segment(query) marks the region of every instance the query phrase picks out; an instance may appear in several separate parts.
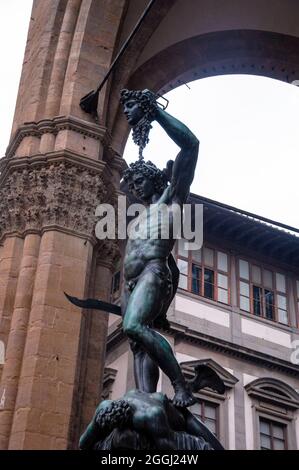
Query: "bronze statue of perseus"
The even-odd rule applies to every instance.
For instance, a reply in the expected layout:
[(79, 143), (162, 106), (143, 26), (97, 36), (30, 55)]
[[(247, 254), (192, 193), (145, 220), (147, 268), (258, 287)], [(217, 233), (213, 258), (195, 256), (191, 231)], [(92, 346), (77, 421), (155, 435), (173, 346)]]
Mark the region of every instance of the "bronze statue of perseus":
[[(129, 228), (123, 268), (124, 279), (120, 306), (94, 299), (82, 300), (68, 296), (69, 301), (82, 308), (96, 309), (122, 315), (124, 332), (128, 338), (134, 357), (134, 371), (136, 390), (131, 390), (119, 400), (106, 400), (99, 405), (92, 420), (80, 440), (80, 449), (114, 449), (118, 448), (153, 449), (223, 449), (216, 437), (187, 408), (197, 402), (193, 393), (208, 387), (223, 395), (226, 386), (216, 372), (204, 363), (196, 366), (194, 378), (188, 382), (185, 378), (168, 341), (155, 328), (168, 325), (166, 314), (177, 290), (180, 273), (172, 253), (177, 237), (175, 223), (178, 213), (182, 216), (182, 209), (187, 199), (193, 179), (198, 157), (199, 142), (195, 135), (180, 121), (166, 112), (157, 102), (157, 95), (148, 90), (139, 91), (121, 90), (121, 100), (127, 120), (133, 128), (133, 139), (139, 147), (139, 159), (126, 169), (123, 176), (129, 191), (143, 204), (144, 210), (134, 221), (134, 237)], [(157, 121), (171, 139), (177, 144), (180, 150), (174, 161), (169, 160), (163, 171), (150, 161), (145, 162), (142, 153), (148, 141), (152, 121)], [(172, 401), (157, 391), (159, 368), (168, 376), (175, 391)], [(157, 216), (163, 207), (162, 214), (167, 207), (167, 219)], [(168, 236), (164, 236), (166, 222)]]
[[(134, 356), (136, 385), (138, 389), (151, 393), (155, 392), (158, 379), (158, 367), (169, 377), (175, 392), (173, 404), (180, 407), (188, 407), (194, 403), (195, 399), (167, 340), (153, 329), (152, 325), (157, 317), (164, 316), (176, 292), (178, 281), (178, 269), (171, 253), (176, 239), (171, 235), (167, 238), (159, 238), (159, 233), (163, 232), (163, 219), (158, 219), (156, 227), (151, 226), (151, 236), (146, 238), (148, 227), (148, 218), (153, 219), (152, 215), (162, 204), (168, 206), (170, 230), (172, 234), (172, 211), (176, 211), (178, 206), (182, 208), (187, 199), (193, 179), (198, 156), (199, 142), (195, 135), (181, 122), (169, 114), (158, 106), (155, 95), (148, 90), (140, 91), (122, 90), (121, 101), (128, 121), (135, 131), (141, 129), (141, 145), (143, 136), (142, 129), (146, 131), (153, 120), (157, 121), (172, 140), (181, 148), (174, 162), (168, 162), (167, 170), (161, 171), (151, 162), (146, 162), (141, 158), (130, 166), (123, 174), (130, 192), (146, 206), (146, 210), (138, 219), (140, 238), (128, 238), (124, 262), (124, 289), (122, 297), (123, 329), (129, 339)], [(157, 237), (152, 236), (155, 232)]]
[[(199, 141), (187, 127), (160, 107), (157, 102), (157, 95), (148, 90), (140, 91), (121, 90), (121, 100), (128, 122), (133, 128), (133, 138), (140, 148), (139, 159), (125, 170), (123, 177), (131, 193), (143, 203), (144, 210), (134, 221), (134, 227), (138, 226), (138, 235), (128, 237), (124, 260), (124, 282), (121, 300), (121, 307), (94, 299), (82, 300), (67, 296), (70, 301), (81, 308), (96, 309), (122, 315), (124, 332), (127, 336), (134, 356), (134, 372), (136, 388), (144, 393), (156, 393), (159, 376), (159, 368), (169, 377), (174, 389), (173, 404), (178, 407), (187, 408), (196, 402), (193, 392), (209, 386), (220, 393), (224, 393), (225, 388), (223, 383), (216, 373), (207, 366), (196, 368), (196, 378), (191, 382), (186, 381), (169, 343), (155, 328), (168, 325), (166, 313), (176, 293), (180, 274), (172, 253), (177, 236), (174, 227), (178, 209), (182, 217), (182, 207), (187, 199), (193, 179), (198, 156)], [(168, 135), (181, 149), (175, 160), (168, 160), (165, 170), (161, 170), (153, 163), (144, 161), (142, 151), (148, 141), (149, 131), (153, 120), (158, 122)], [(167, 206), (167, 219), (157, 216), (161, 208)], [(163, 236), (165, 221), (168, 226), (168, 237)]]
[[(169, 343), (155, 328), (168, 326), (166, 314), (177, 290), (179, 278), (179, 270), (171, 253), (177, 238), (174, 227), (178, 208), (181, 217), (183, 205), (187, 199), (193, 179), (198, 156), (199, 141), (187, 127), (160, 107), (156, 100), (157, 96), (148, 90), (140, 91), (122, 90), (121, 100), (128, 122), (133, 128), (133, 138), (140, 148), (139, 159), (126, 170), (123, 176), (130, 192), (143, 203), (145, 209), (134, 221), (134, 227), (138, 226), (138, 235), (128, 237), (124, 260), (124, 280), (121, 301), (121, 307), (95, 299), (82, 300), (66, 295), (70, 301), (81, 308), (95, 309), (121, 315), (123, 319), (123, 331), (127, 335), (134, 357), (134, 373), (137, 390), (148, 393), (156, 393), (159, 374), (159, 368), (169, 377), (175, 392), (173, 403), (176, 407), (185, 408), (195, 403), (193, 392), (206, 387), (212, 388), (220, 393), (224, 393), (225, 388), (223, 382), (214, 371), (207, 366), (196, 367), (196, 375), (193, 381), (186, 381)], [(144, 162), (142, 151), (148, 141), (148, 136), (152, 120), (157, 121), (170, 137), (181, 149), (175, 160), (169, 160), (163, 171), (150, 161)], [(156, 216), (165, 205), (167, 209), (167, 218)], [(168, 226), (168, 237), (163, 236), (165, 221)]]

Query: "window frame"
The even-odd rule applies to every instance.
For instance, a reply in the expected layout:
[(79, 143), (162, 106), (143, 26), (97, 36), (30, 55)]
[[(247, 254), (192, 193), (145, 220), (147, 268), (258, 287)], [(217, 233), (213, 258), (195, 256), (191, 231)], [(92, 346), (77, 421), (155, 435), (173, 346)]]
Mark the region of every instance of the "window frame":
[[(280, 325), (289, 326), (291, 325), (290, 313), (290, 304), (288, 282), (288, 277), (286, 273), (273, 267), (270, 267), (262, 263), (258, 263), (254, 260), (251, 260), (246, 257), (238, 256), (236, 258), (236, 272), (237, 302), (238, 308), (242, 311), (258, 319), (260, 318), (267, 321), (277, 323)], [(274, 297), (274, 318), (272, 319), (266, 317), (266, 311), (265, 290), (273, 291)], [(241, 307), (241, 298), (240, 282), (246, 283), (249, 287), (249, 305), (250, 311), (246, 310)], [(287, 324), (279, 321), (278, 295), (285, 296), (286, 301)], [(262, 291), (262, 301), (260, 302), (261, 308), (261, 315), (255, 314), (254, 311), (254, 304), (253, 287), (259, 287)], [(249, 272), (249, 279), (241, 278), (240, 267), (240, 260), (248, 262)], [(280, 274), (284, 276), (285, 280), (285, 292), (278, 290), (276, 278), (276, 274)], [(260, 268), (261, 272), (261, 283), (254, 282), (253, 277), (253, 266)], [(272, 275), (272, 287), (271, 289), (265, 285), (265, 271), (270, 271)]]
[(101, 400), (108, 400), (112, 399), (113, 389), (117, 374), (117, 370), (110, 367), (104, 367), (103, 375), (103, 379), (101, 396)]
[(205, 419), (206, 418), (204, 412), (206, 404), (207, 405), (215, 409), (215, 425), (216, 433), (214, 434), (217, 439), (220, 439), (220, 408), (221, 404), (218, 402), (210, 400), (207, 398), (197, 397), (197, 405), (200, 405), (201, 414), (199, 414), (195, 412), (193, 414), (199, 419), (208, 427), (208, 426)]
[[(179, 288), (196, 296), (210, 301), (219, 303), (224, 306), (231, 306), (231, 255), (223, 249), (216, 248), (208, 244), (201, 247), (201, 262), (198, 261), (192, 258), (192, 250), (188, 250), (188, 257), (179, 254), (179, 244), (177, 241), (175, 249), (176, 262), (180, 259), (187, 262), (187, 275), (180, 273), (180, 276), (187, 276), (187, 290), (183, 287), (179, 286)], [(205, 269), (213, 271), (214, 275), (213, 294), (213, 299), (204, 295), (204, 284), (205, 286), (204, 273)], [(201, 269), (200, 293), (192, 292), (193, 270), (193, 264)], [(227, 256), (227, 271), (225, 271), (218, 269), (217, 260), (218, 252), (223, 253)], [(204, 260), (204, 247), (213, 250), (213, 266), (207, 265)], [(218, 275), (221, 274), (227, 277), (227, 289), (221, 288), (218, 284)], [(219, 288), (227, 291), (228, 302), (226, 303), (219, 300)]]
[[(230, 418), (230, 398), (234, 393), (234, 388), (238, 380), (233, 374), (229, 372), (213, 359), (209, 358), (210, 359), (202, 359), (189, 361), (181, 363), (182, 372), (187, 380), (192, 380), (195, 375), (195, 367), (202, 364), (207, 365), (219, 375), (225, 384), (225, 394), (220, 394), (208, 388), (205, 388), (195, 393), (196, 400), (209, 402), (213, 405), (218, 406), (218, 421), (217, 438), (225, 448), (229, 448), (230, 442), (230, 431), (231, 427)], [(193, 413), (192, 406), (189, 410)]]
[(253, 425), (254, 447), (257, 451), (261, 447), (260, 436), (260, 418), (271, 421), (274, 421), (285, 426), (286, 444), (288, 450), (297, 449), (296, 432), (296, 418), (299, 407), (299, 396), (293, 385), (288, 384), (279, 379), (268, 377), (264, 377), (253, 380), (244, 386), (244, 391), (250, 399), (251, 405)]
[[(259, 413), (258, 417), (259, 433), (259, 450), (269, 450), (273, 451), (278, 449), (274, 449), (274, 445), (273, 424), (280, 425), (280, 426), (283, 430), (283, 437), (284, 437), (283, 441), (285, 446), (284, 449), (279, 449), (281, 450), (288, 450), (289, 446), (288, 445), (288, 436), (287, 427), (288, 425), (286, 423), (271, 417), (267, 416), (266, 417), (262, 414)], [(271, 444), (271, 448), (269, 449), (261, 449), (261, 420), (265, 421), (263, 422), (268, 422), (270, 426), (270, 433), (269, 435)]]

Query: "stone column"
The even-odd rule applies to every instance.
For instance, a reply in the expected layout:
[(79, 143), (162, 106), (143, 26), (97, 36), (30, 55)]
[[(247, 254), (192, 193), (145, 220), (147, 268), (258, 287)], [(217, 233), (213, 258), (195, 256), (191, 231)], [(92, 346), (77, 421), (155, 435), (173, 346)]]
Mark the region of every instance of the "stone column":
[[(74, 159), (55, 156), (51, 158), (11, 159), (5, 170), (8, 174), (1, 188), (0, 208), (10, 207), (10, 211), (3, 210), (2, 236), (4, 244), (1, 250), (1, 285), (2, 331), (8, 339), (7, 362), (2, 374), (0, 392), (2, 409), (0, 415), (1, 448), (18, 449), (66, 449), (71, 425), (71, 410), (77, 384), (75, 380), (79, 363), (79, 342), (81, 326), (81, 311), (65, 300), (64, 291), (83, 298), (89, 290), (92, 255), (96, 240), (93, 235), (95, 223), (95, 209), (98, 203), (108, 199), (107, 184), (104, 179), (105, 167), (100, 161), (89, 164)], [(18, 232), (24, 237), (24, 248), (21, 236), (12, 236)], [(101, 371), (101, 364), (96, 365)]]
[(45, 109), (45, 116), (54, 116), (59, 114), (59, 109), (60, 103), (67, 65), (68, 63), (70, 51), (75, 31), (82, 0), (68, 0), (60, 31), (51, 73)]
[[(48, 93), (48, 86), (50, 81), (52, 66), (59, 36), (61, 26), (65, 13), (66, 6), (68, 2), (64, 0), (34, 0), (32, 10), (25, 53), (17, 100), (13, 125), (12, 130), (12, 139), (20, 126), (27, 122), (33, 122), (44, 118), (45, 103)], [(27, 136), (29, 141), (32, 136)]]
[[(86, 324), (84, 336), (82, 339), (82, 349), (81, 366), (79, 382), (79, 391), (74, 410), (77, 418), (74, 422), (72, 445), (77, 448), (80, 436), (87, 426), (91, 419), (97, 406), (101, 400), (102, 382), (105, 359), (107, 330), (108, 326), (108, 316), (107, 312), (95, 311), (86, 312), (85, 320)], [(99, 245), (95, 259), (92, 294), (95, 298), (110, 301), (111, 283), (112, 276), (120, 256), (118, 245), (116, 241), (106, 240)]]
[(89, 272), (92, 254), (92, 244), (74, 236), (57, 232), (49, 231), (42, 236), (29, 323), (12, 429), (9, 444), (9, 449), (66, 449), (70, 422), (72, 399), (73, 395), (81, 320), (81, 312), (69, 303), (64, 296), (64, 290), (80, 297), (84, 296), (86, 287), (87, 273)]
[(18, 387), (18, 383), (22, 362), (27, 331), (28, 319), (30, 311), (37, 260), (39, 251), (40, 237), (38, 234), (28, 234), (24, 240), (24, 244), (21, 264), (16, 291), (14, 306), (6, 350), (6, 356), (1, 381), (0, 395), (4, 395), (4, 399), (2, 403), (0, 438), (0, 448), (7, 448), (9, 438), (11, 429), (16, 398)]
[[(22, 258), (23, 240), (17, 236), (15, 237), (8, 237), (0, 247), (0, 340), (1, 354), (4, 348), (4, 362), (6, 354), (8, 338), (14, 305), (14, 301), (17, 284), (18, 273), (21, 259)], [(0, 445), (1, 443), (2, 430), (1, 417), (3, 414), (2, 410), (3, 410), (5, 404), (6, 394), (0, 385)], [(2, 379), (4, 364), (0, 363), (0, 382)]]
[[(96, 87), (107, 71), (115, 54), (115, 48), (118, 47), (119, 30), (127, 4), (125, 0), (110, 1), (102, 0), (34, 0), (17, 101), (12, 132), (12, 141), (20, 128), (26, 122), (37, 122), (44, 119), (50, 119), (58, 115), (77, 117), (87, 122), (93, 122), (92, 117), (82, 111), (79, 105), (80, 98)], [(99, 108), (99, 114), (103, 115), (102, 110), (111, 90), (107, 86), (101, 93)], [(31, 135), (27, 135), (23, 138), (29, 142), (25, 147), (32, 152), (38, 148), (33, 149), (30, 143), (34, 139)], [(106, 118), (103, 116), (102, 123), (106, 125)]]
[[(101, 202), (110, 202), (118, 183), (114, 167), (120, 167), (119, 159), (111, 147), (111, 134), (105, 126), (106, 116), (101, 120), (102, 126), (94, 122), (91, 116), (83, 112), (79, 105), (80, 98), (96, 86), (109, 67), (119, 40), (118, 34), (126, 7), (126, 0), (108, 2), (101, 0), (34, 0), (11, 138), (5, 157), (0, 163), (0, 337), (7, 347), (7, 363), (0, 369), (0, 448), (21, 449), (64, 449), (70, 445), (73, 414), (72, 409), (78, 393), (78, 376), (88, 382), (82, 413), (84, 423), (90, 414), (92, 403), (96, 403), (99, 397), (106, 328), (105, 321), (97, 311), (88, 327), (88, 336), (82, 312), (66, 301), (63, 291), (82, 297), (91, 291), (90, 281), (96, 241), (94, 236), (95, 208)], [(112, 266), (105, 265), (99, 275), (98, 269), (94, 284), (102, 287), (97, 295), (107, 298)], [(99, 114), (103, 115), (104, 103), (108, 102), (110, 89), (106, 87), (102, 93), (99, 105)], [(86, 354), (81, 356), (80, 342), (84, 337)]]
[[(23, 247), (23, 239), (17, 236), (6, 238), (1, 249), (0, 268), (0, 340), (3, 341), (6, 349), (14, 305), (15, 296), (17, 285), (19, 269), (22, 257)], [(0, 401), (3, 393), (0, 392)]]

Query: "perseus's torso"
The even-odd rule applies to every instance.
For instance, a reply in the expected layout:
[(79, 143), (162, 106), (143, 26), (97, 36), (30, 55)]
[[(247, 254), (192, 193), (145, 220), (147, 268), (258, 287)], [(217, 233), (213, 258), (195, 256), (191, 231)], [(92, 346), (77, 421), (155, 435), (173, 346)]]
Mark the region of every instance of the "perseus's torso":
[(130, 223), (128, 231), (128, 239), (124, 262), (124, 275), (127, 280), (139, 276), (149, 261), (156, 260), (162, 262), (166, 262), (175, 242), (176, 232), (180, 231), (181, 223), (181, 210), (179, 205), (175, 204), (167, 205), (161, 201), (162, 197), (158, 202), (145, 208), (143, 212)]

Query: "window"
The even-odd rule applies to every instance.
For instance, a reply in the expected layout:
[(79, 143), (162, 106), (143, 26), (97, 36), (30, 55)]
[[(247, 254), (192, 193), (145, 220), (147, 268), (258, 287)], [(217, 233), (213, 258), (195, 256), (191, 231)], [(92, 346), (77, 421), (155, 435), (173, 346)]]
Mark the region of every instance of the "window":
[(253, 285), (253, 306), (254, 314), (260, 316), (262, 311), (261, 305), (262, 299), (262, 289), (259, 287)]
[(216, 437), (219, 435), (219, 405), (214, 403), (202, 400), (203, 401), (198, 401), (197, 405), (192, 406), (192, 411), (208, 428)]
[[(229, 448), (230, 444), (229, 439), (230, 418), (234, 411), (230, 404), (231, 393), (236, 384), (239, 380), (219, 364), (211, 358), (207, 359), (202, 358), (181, 363), (181, 367), (185, 378), (189, 381), (194, 379), (197, 374), (198, 367), (203, 366), (207, 366), (217, 374), (223, 382), (225, 386), (225, 393), (219, 394), (208, 386), (196, 393), (196, 403), (190, 407), (190, 411), (199, 419), (214, 433), (225, 448)], [(184, 352), (184, 346), (180, 351)]]
[(194, 264), (192, 264), (192, 284), (191, 288), (192, 292), (197, 293), (195, 294), (200, 294), (201, 290), (201, 274), (202, 272), (201, 267), (198, 266)]
[(245, 260), (239, 259), (239, 301), (240, 309), (252, 313), (252, 314), (285, 324), (288, 324), (287, 300), (286, 283), (286, 278), (284, 274), (277, 272), (273, 272), (258, 265), (252, 264)]
[(297, 449), (296, 434), (296, 423), (299, 406), (299, 396), (296, 390), (284, 380), (284, 381), (269, 377), (265, 377), (256, 379), (245, 385), (245, 389), (251, 401), (251, 409), (254, 416), (255, 427), (254, 432), (255, 448), (260, 449), (268, 450)]
[(178, 241), (177, 256), (178, 254), (177, 262), (180, 272), (179, 287), (183, 289), (188, 290), (193, 293), (228, 305), (230, 301), (229, 290), (229, 262), (228, 255), (224, 252), (205, 247), (200, 250), (190, 250), (189, 252), (185, 250), (185, 241), (182, 239)]
[(101, 399), (103, 400), (107, 400), (112, 398), (112, 393), (115, 380), (117, 374), (117, 370), (110, 368), (105, 368), (107, 367), (104, 368), (103, 381)]
[(286, 425), (278, 422), (266, 419), (260, 417), (259, 423), (260, 427), (260, 446), (261, 450), (287, 450), (286, 435)]
[(274, 303), (274, 294), (273, 292), (266, 289), (265, 290), (265, 308), (266, 318), (270, 319), (274, 319), (275, 318)]
[(178, 266), (180, 273), (179, 283), (179, 287), (180, 287), (187, 290), (188, 286), (188, 260), (178, 259)]
[(211, 270), (206, 268), (204, 271), (204, 296), (208, 298), (213, 299), (214, 297), (214, 271)]

